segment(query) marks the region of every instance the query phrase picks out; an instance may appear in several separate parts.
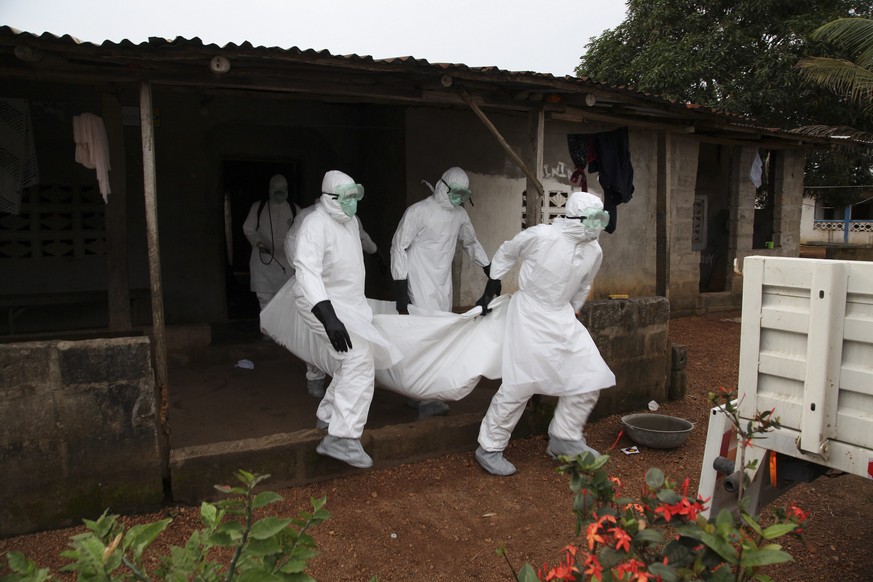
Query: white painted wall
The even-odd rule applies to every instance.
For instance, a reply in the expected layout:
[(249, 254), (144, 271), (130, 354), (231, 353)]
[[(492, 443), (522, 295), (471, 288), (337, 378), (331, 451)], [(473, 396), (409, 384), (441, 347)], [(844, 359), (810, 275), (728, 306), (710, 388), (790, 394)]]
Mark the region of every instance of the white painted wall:
[(817, 235), (825, 233), (817, 233), (813, 228), (814, 226), (816, 203), (815, 199), (809, 198), (804, 198), (803, 201), (801, 214), (800, 237), (801, 244), (807, 244), (811, 242), (825, 242), (820, 240)]
[[(504, 151), (494, 137), (472, 112), (413, 108), (408, 111), (406, 127), (407, 153), (407, 205), (426, 197), (430, 191), (419, 182), (424, 178), (434, 184), (445, 169), (454, 165), (464, 168), (470, 177), (475, 206), (466, 206), (480, 240), (490, 257), (502, 243), (521, 231), (522, 194), (526, 183), (524, 174)], [(632, 296), (646, 296), (655, 294), (655, 211), (656, 140), (654, 132), (630, 131), (630, 145), (635, 175), (635, 193), (630, 203), (618, 206), (619, 222), (615, 233), (600, 236), (605, 258), (594, 287), (591, 298), (602, 298), (612, 293), (626, 293)], [(567, 133), (593, 133), (614, 128), (604, 125), (546, 121), (543, 178), (544, 189), (570, 192), (577, 187), (568, 180), (574, 169), (567, 145)], [(455, 306), (468, 306), (474, 304), (484, 289), (485, 275), (460, 249), (454, 262)], [(488, 114), (504, 137), (523, 158), (528, 139), (527, 116), (512, 117)], [(588, 174), (589, 191), (603, 195), (596, 174)], [(504, 291), (517, 289), (515, 271), (503, 279)]]
[[(492, 256), (500, 244), (516, 235), (521, 227), (522, 196), (526, 183), (525, 176), (472, 111), (410, 108), (406, 117), (406, 159), (407, 205), (428, 196), (430, 191), (419, 183), (422, 178), (434, 183), (446, 168), (456, 165), (465, 169), (470, 177), (475, 206), (468, 206), (469, 215), (488, 256)], [(618, 226), (613, 234), (604, 233), (600, 240), (605, 256), (590, 298), (601, 299), (611, 294), (625, 293), (631, 296), (650, 296), (656, 294), (657, 208), (656, 191), (657, 169), (657, 131), (632, 129), (629, 134), (635, 189), (631, 202), (618, 206)], [(668, 295), (673, 309), (691, 311), (701, 308), (700, 279), (700, 252), (692, 249), (692, 205), (697, 187), (699, 142), (691, 136), (667, 135), (667, 245), (669, 256)], [(800, 152), (785, 152), (781, 180), (784, 190), (779, 201), (781, 212), (775, 225), (780, 242), (775, 250), (752, 249), (752, 237), (755, 189), (748, 176), (755, 148), (735, 148), (730, 169), (731, 228), (730, 259), (756, 254), (798, 256), (804, 155)], [(568, 133), (595, 133), (615, 128), (601, 124), (573, 123), (546, 119), (542, 183), (546, 190), (572, 191), (576, 186), (568, 181), (574, 169), (567, 146)], [(472, 263), (463, 251), (458, 251), (454, 262), (455, 306), (472, 306), (481, 294), (486, 279), (480, 268)], [(499, 115), (485, 112), (517, 153), (526, 159), (529, 136), (527, 115)], [(589, 191), (603, 195), (596, 175), (587, 174)], [(504, 290), (513, 291), (518, 287), (514, 272), (503, 279)], [(727, 292), (738, 297), (742, 287), (729, 279)]]
[(850, 226), (848, 241), (846, 241), (843, 229), (835, 230), (818, 230), (814, 228), (817, 215), (821, 215), (823, 211), (817, 211), (818, 205), (816, 199), (804, 198), (800, 230), (800, 239), (802, 244), (825, 244), (859, 246), (873, 246), (873, 231), (867, 221), (860, 221)]

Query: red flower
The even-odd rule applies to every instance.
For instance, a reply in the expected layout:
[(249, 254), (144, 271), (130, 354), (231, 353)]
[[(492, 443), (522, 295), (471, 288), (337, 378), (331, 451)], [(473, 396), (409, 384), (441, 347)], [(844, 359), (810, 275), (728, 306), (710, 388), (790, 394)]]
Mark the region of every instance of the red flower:
[(601, 581), (603, 569), (597, 558), (595, 554), (589, 554), (585, 562), (585, 566), (586, 568), (584, 572), (585, 574), (590, 576), (596, 580)]
[(623, 580), (625, 575), (630, 574), (629, 582), (646, 582), (655, 578), (654, 575), (646, 571), (645, 564), (637, 559), (632, 558), (627, 561), (619, 565), (613, 569), (613, 573), (617, 575), (616, 577)]
[(786, 512), (788, 517), (792, 522), (797, 523), (802, 523), (809, 517), (809, 513), (804, 511), (795, 505), (791, 504), (788, 508)]
[(631, 536), (621, 528), (616, 527), (609, 530), (615, 541), (615, 549), (618, 550), (624, 549), (626, 552), (630, 552), (630, 546)]
[(586, 538), (589, 550), (593, 550), (595, 543), (607, 543), (599, 532), (604, 529), (603, 524), (606, 520), (615, 523), (615, 517), (608, 515), (604, 515), (595, 522), (589, 524), (586, 529)]
[(589, 550), (593, 550), (595, 543), (604, 543), (604, 538), (598, 533), (601, 527), (600, 521), (596, 522), (593, 522), (588, 525), (586, 529), (586, 538)]

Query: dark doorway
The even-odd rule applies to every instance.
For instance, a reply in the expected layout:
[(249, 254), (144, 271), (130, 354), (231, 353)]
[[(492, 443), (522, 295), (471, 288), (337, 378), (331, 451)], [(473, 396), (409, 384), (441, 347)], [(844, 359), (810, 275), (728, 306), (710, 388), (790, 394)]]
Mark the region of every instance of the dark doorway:
[(267, 198), (270, 179), (274, 174), (283, 174), (287, 180), (289, 201), (300, 206), (302, 199), (302, 163), (298, 160), (263, 161), (241, 160), (224, 160), (222, 168), (225, 216), (225, 235), (227, 243), (226, 289), (228, 319), (244, 319), (258, 317), (259, 305), (254, 293), (250, 291), (250, 280), (249, 263), (251, 248), (242, 230), (242, 226), (253, 204)]
[(730, 185), (729, 171), (731, 162), (730, 149), (712, 144), (700, 144), (693, 218), (692, 249), (700, 252), (699, 277), (699, 293), (722, 292), (726, 290), (730, 234)]

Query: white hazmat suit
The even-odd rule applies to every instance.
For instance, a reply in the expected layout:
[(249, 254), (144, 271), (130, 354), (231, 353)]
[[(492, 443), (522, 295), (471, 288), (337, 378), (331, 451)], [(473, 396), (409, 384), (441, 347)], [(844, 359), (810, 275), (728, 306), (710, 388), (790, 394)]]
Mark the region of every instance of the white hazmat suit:
[(375, 367), (392, 367), (403, 355), (372, 325), (373, 313), (364, 295), (365, 272), (358, 221), (354, 219), (354, 205), (337, 193), (356, 186), (350, 177), (340, 171), (328, 171), (323, 180), (321, 198), (315, 208), (301, 223), (293, 262), (295, 273), (293, 291), (299, 316), (309, 330), (312, 344), (308, 351), (314, 365), (332, 375), (332, 380), (318, 408), (317, 415), (321, 425), (328, 427), (328, 434), (317, 447), (318, 452), (363, 468), (372, 466), (372, 460), (361, 447), (360, 440), (373, 396)]
[(300, 209), (287, 200), (288, 191), (286, 179), (281, 175), (276, 175), (271, 178), (269, 189), (269, 200), (265, 202), (260, 201), (253, 204), (243, 224), (243, 231), (252, 248), (249, 265), (250, 271), (250, 289), (257, 295), (261, 310), (290, 277), (292, 272), (284, 248), (284, 240)]
[[(478, 239), (468, 215), (462, 204), (470, 197), (469, 178), (462, 168), (452, 167), (444, 172), (429, 197), (410, 206), (404, 213), (392, 239), (391, 254), (391, 274), (395, 282), (396, 308), (399, 313), (407, 314), (410, 303), (420, 310), (451, 312), (453, 300), (451, 269), (457, 242), (461, 243), (471, 259), (488, 273), (488, 257)], [(419, 418), (446, 414), (449, 408), (445, 403), (437, 401), (420, 401), (411, 400), (409, 404), (419, 409)]]
[[(408, 279), (408, 300), (418, 308), (434, 311), (451, 311), (453, 298), (451, 268), (457, 244), (459, 240), (473, 262), (484, 268), (489, 264), (487, 255), (479, 242), (466, 210), (460, 205), (453, 204), (449, 196), (451, 186), (469, 187), (469, 178), (461, 168), (454, 167), (445, 171), (433, 190), (433, 194), (427, 198), (410, 206), (404, 213), (392, 239), (391, 254), (391, 275), (398, 284)], [(398, 311), (404, 312), (398, 304)]]
[[(293, 265), (297, 242), (297, 235), (305, 218), (317, 208), (317, 203), (300, 210), (284, 241), (284, 252), (289, 261)], [(306, 368), (307, 390), (312, 397), (323, 398), (325, 392), (323, 385), (326, 373), (307, 361)], [(366, 254), (374, 254), (379, 250), (376, 244), (364, 229), (358, 216), (355, 215), (358, 227), (362, 249)], [(291, 272), (293, 279), (293, 266)]]
[(476, 458), (487, 471), (501, 475), (513, 474), (515, 467), (503, 458), (502, 454), (529, 398), (535, 393), (560, 397), (549, 429), (550, 442), (548, 451), (551, 456), (579, 454), (591, 450), (583, 438), (583, 427), (595, 405), (600, 390), (615, 385), (615, 377), (601, 356), (589, 333), (577, 316), (587, 297), (602, 261), (602, 251), (597, 239), (606, 222), (593, 226), (579, 219), (587, 215), (603, 215), (603, 204), (597, 196), (584, 192), (573, 192), (566, 205), (566, 218), (557, 218), (552, 225), (539, 225), (523, 231), (502, 245), (492, 259), (490, 277), (497, 279), (506, 274), (517, 261), (521, 261), (518, 292), (513, 294), (508, 312), (503, 351), (503, 383), (495, 395), (481, 424)]

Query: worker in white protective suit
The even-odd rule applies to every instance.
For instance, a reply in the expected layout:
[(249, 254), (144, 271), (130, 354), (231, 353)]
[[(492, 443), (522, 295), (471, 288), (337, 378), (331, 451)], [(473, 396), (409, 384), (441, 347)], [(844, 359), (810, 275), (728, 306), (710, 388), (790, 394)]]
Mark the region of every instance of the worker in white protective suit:
[[(461, 243), (473, 262), (482, 267), (487, 277), (490, 267), (488, 257), (479, 241), (463, 204), (471, 198), (469, 179), (465, 171), (458, 167), (452, 167), (444, 172), (429, 197), (410, 206), (404, 213), (392, 239), (391, 254), (391, 273), (394, 280), (397, 312), (407, 315), (409, 304), (428, 311), (451, 311), (453, 295), (451, 269), (457, 243)], [(419, 409), (419, 418), (448, 413), (448, 405), (440, 401), (409, 402)]]
[[(317, 208), (318, 202), (306, 207), (299, 212), (295, 221), (285, 237), (284, 246), (285, 254), (292, 266), (296, 250), (297, 235), (305, 218)], [(327, 374), (316, 366), (306, 361), (306, 368), (307, 390), (310, 396), (321, 399), (325, 394), (324, 381)], [(355, 214), (355, 220), (357, 221), (361, 244), (363, 252), (375, 256), (381, 268), (388, 269), (380, 253), (377, 245), (363, 227), (359, 217)], [(293, 266), (291, 270), (293, 278)]]
[(251, 207), (243, 226), (244, 233), (252, 247), (250, 259), (250, 289), (256, 294), (261, 310), (289, 279), (292, 273), (284, 248), (284, 240), (300, 209), (297, 205), (288, 200), (288, 186), (284, 176), (277, 174), (272, 177), (269, 184), (269, 198), (254, 203)]
[[(518, 292), (513, 294), (508, 310), (503, 350), (503, 378), (481, 424), (475, 458), (486, 471), (501, 476), (513, 474), (517, 469), (502, 455), (531, 395), (544, 394), (559, 397), (549, 431), (547, 453), (554, 458), (562, 455), (575, 456), (585, 452), (598, 453), (588, 446), (583, 434), (583, 428), (598, 399), (599, 391), (615, 385), (615, 377), (601, 356), (589, 333), (578, 318), (602, 259), (602, 251), (597, 239), (609, 220), (600, 199), (592, 194), (579, 191), (572, 193), (566, 204), (566, 216), (555, 220), (552, 225), (540, 225), (524, 230), (497, 250), (491, 264), (491, 277), (499, 278), (508, 272), (517, 261), (521, 261)], [(489, 278), (483, 297), (477, 302), (487, 314), (487, 305), (497, 292), (497, 281)]]
[(338, 459), (355, 467), (366, 468), (372, 466), (372, 460), (362, 447), (360, 440), (374, 393), (375, 368), (392, 366), (403, 356), (372, 326), (373, 313), (364, 296), (365, 273), (358, 222), (355, 218), (357, 203), (363, 196), (363, 188), (344, 173), (334, 170), (326, 173), (322, 183), (322, 194), (316, 207), (302, 222), (297, 236), (293, 262), (295, 273), (293, 288), (296, 308), (300, 317), (311, 332), (310, 338), (315, 344), (312, 364), (331, 374), (333, 378), (317, 411), (318, 427), (327, 429), (328, 433), (317, 447), (317, 453)]

